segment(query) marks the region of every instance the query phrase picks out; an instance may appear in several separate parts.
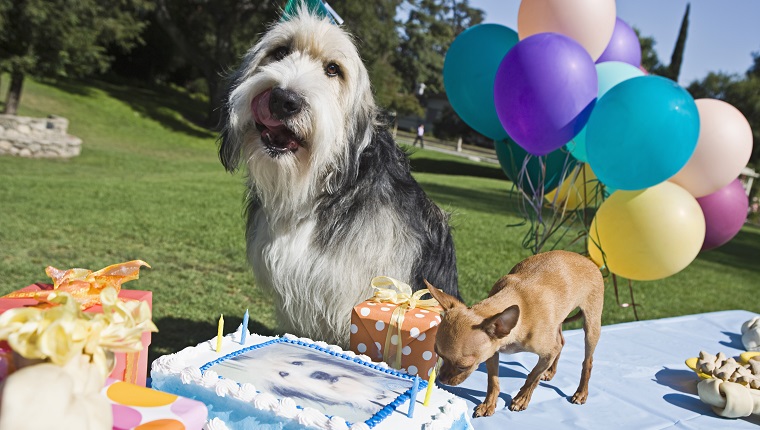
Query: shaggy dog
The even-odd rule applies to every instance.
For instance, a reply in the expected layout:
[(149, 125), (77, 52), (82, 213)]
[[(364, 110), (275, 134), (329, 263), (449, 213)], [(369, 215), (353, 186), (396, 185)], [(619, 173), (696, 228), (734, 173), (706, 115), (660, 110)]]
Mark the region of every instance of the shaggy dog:
[(247, 254), (258, 285), (273, 293), (280, 330), (348, 346), (351, 307), (373, 295), (370, 279), (381, 274), (405, 281), (415, 289), (424, 288), (423, 277), (450, 294), (457, 295), (456, 259), (446, 214), (430, 200), (410, 174), (407, 156), (394, 142), (386, 124), (382, 124), (370, 87), (369, 77), (350, 36), (337, 26), (301, 7), (296, 15), (273, 26), (245, 56), (241, 67), (231, 79), (231, 88), (223, 113), (224, 126), (220, 138), (220, 160), (228, 171), (234, 171), (242, 161), (249, 176), (247, 203)]

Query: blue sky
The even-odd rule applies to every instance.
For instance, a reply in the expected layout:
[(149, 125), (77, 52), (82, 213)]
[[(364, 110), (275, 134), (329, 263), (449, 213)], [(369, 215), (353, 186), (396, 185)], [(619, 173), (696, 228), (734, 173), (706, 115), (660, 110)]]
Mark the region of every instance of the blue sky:
[[(704, 78), (709, 71), (743, 74), (752, 64), (752, 52), (760, 52), (760, 0), (691, 0), (690, 24), (679, 82), (684, 86), (694, 80)], [(656, 42), (655, 49), (661, 61), (668, 65), (678, 33), (681, 20), (688, 0), (617, 0), (617, 16), (640, 30), (642, 35), (653, 37)], [(520, 0), (470, 0), (471, 5), (487, 12), (486, 22), (502, 24), (517, 31), (517, 16)]]

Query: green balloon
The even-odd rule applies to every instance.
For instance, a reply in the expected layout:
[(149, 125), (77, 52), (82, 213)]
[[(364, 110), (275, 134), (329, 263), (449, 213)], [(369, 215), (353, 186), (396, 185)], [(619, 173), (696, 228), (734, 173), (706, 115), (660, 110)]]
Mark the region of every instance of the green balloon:
[[(548, 193), (559, 186), (564, 171), (566, 176), (576, 164), (577, 160), (561, 149), (556, 150), (544, 156), (538, 157), (530, 154), (510, 138), (504, 140), (494, 141), (496, 154), (502, 169), (508, 178), (520, 189), (532, 197), (542, 183), (544, 193)], [(527, 157), (530, 157), (522, 175), (521, 171)]]

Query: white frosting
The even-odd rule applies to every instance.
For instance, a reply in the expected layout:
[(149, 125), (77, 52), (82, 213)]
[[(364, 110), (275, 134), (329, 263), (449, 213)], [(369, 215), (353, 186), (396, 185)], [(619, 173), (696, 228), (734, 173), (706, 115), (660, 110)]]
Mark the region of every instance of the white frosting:
[[(186, 348), (176, 353), (160, 357), (152, 363), (152, 372), (156, 374), (173, 375), (179, 378), (183, 384), (198, 385), (214, 391), (217, 396), (236, 399), (249, 404), (260, 410), (271, 411), (279, 416), (297, 421), (301, 425), (324, 430), (348, 430), (349, 426), (343, 418), (335, 416), (329, 418), (318, 410), (308, 407), (300, 409), (292, 398), (287, 397), (279, 399), (268, 393), (257, 392), (254, 384), (246, 383), (240, 385), (232, 380), (221, 377), (213, 370), (200, 371), (199, 366), (245, 347), (261, 343), (273, 339), (253, 334), (249, 336), (245, 345), (239, 345), (239, 330), (224, 337), (220, 353), (215, 352), (216, 344), (215, 339), (202, 343), (197, 347)], [(438, 400), (436, 404), (424, 408), (419, 397), (415, 419), (425, 430), (447, 430), (461, 417), (467, 414), (466, 402), (441, 391), (438, 395), (445, 397), (447, 401)], [(409, 420), (405, 415), (408, 403), (400, 406), (398, 411), (375, 427), (377, 429), (391, 428), (395, 430), (402, 428), (411, 428)], [(372, 364), (370, 357), (343, 350), (337, 346), (289, 335), (282, 336), (286, 339), (314, 344), (337, 354), (342, 354), (352, 359), (356, 358)], [(228, 426), (218, 418), (213, 418), (207, 422), (203, 430), (229, 430)], [(351, 424), (350, 430), (369, 430), (369, 426), (362, 422)], [(387, 363), (372, 363), (381, 368), (388, 368)], [(419, 395), (424, 397), (426, 391), (422, 390)], [(213, 343), (213, 348), (207, 348), (208, 343)], [(434, 399), (437, 392), (441, 390), (434, 390)]]
[(203, 386), (207, 388), (215, 388), (219, 379), (219, 375), (215, 372), (211, 370), (207, 370), (202, 376), (200, 383)]
[(258, 409), (271, 411), (278, 407), (279, 402), (274, 396), (268, 393), (260, 393), (250, 402)]
[(223, 378), (219, 378), (214, 388), (217, 395), (221, 397), (236, 397), (240, 389), (239, 385), (234, 381), (229, 379)]
[(349, 429), (347, 424), (346, 421), (339, 417), (337, 417), (333, 416), (330, 420), (327, 427), (330, 430), (347, 430)]
[(189, 366), (184, 369), (180, 374), (180, 378), (183, 384), (192, 384), (196, 383), (202, 379), (202, 374), (199, 368), (193, 366)]
[(249, 383), (243, 383), (240, 387), (237, 397), (240, 400), (247, 403), (251, 402), (256, 395), (258, 394), (256, 389), (254, 385)]
[(222, 420), (218, 418), (214, 418), (208, 421), (207, 421), (203, 428), (203, 430), (230, 430), (223, 420)]
[(279, 404), (275, 412), (284, 417), (291, 419), (295, 418), (299, 414), (299, 410), (296, 403), (291, 397), (286, 397), (281, 399)]
[(299, 424), (306, 426), (314, 427), (322, 429), (326, 429), (329, 422), (329, 419), (321, 412), (313, 408), (306, 407), (298, 414), (296, 418)]

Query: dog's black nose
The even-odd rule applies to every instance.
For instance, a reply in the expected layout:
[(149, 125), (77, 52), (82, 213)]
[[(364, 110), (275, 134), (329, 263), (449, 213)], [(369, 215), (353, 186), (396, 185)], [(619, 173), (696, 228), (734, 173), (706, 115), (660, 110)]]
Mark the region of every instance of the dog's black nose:
[(304, 103), (304, 99), (298, 94), (292, 91), (280, 88), (273, 88), (271, 91), (269, 103), (269, 108), (272, 114), (278, 119), (283, 120), (294, 116), (302, 110)]

